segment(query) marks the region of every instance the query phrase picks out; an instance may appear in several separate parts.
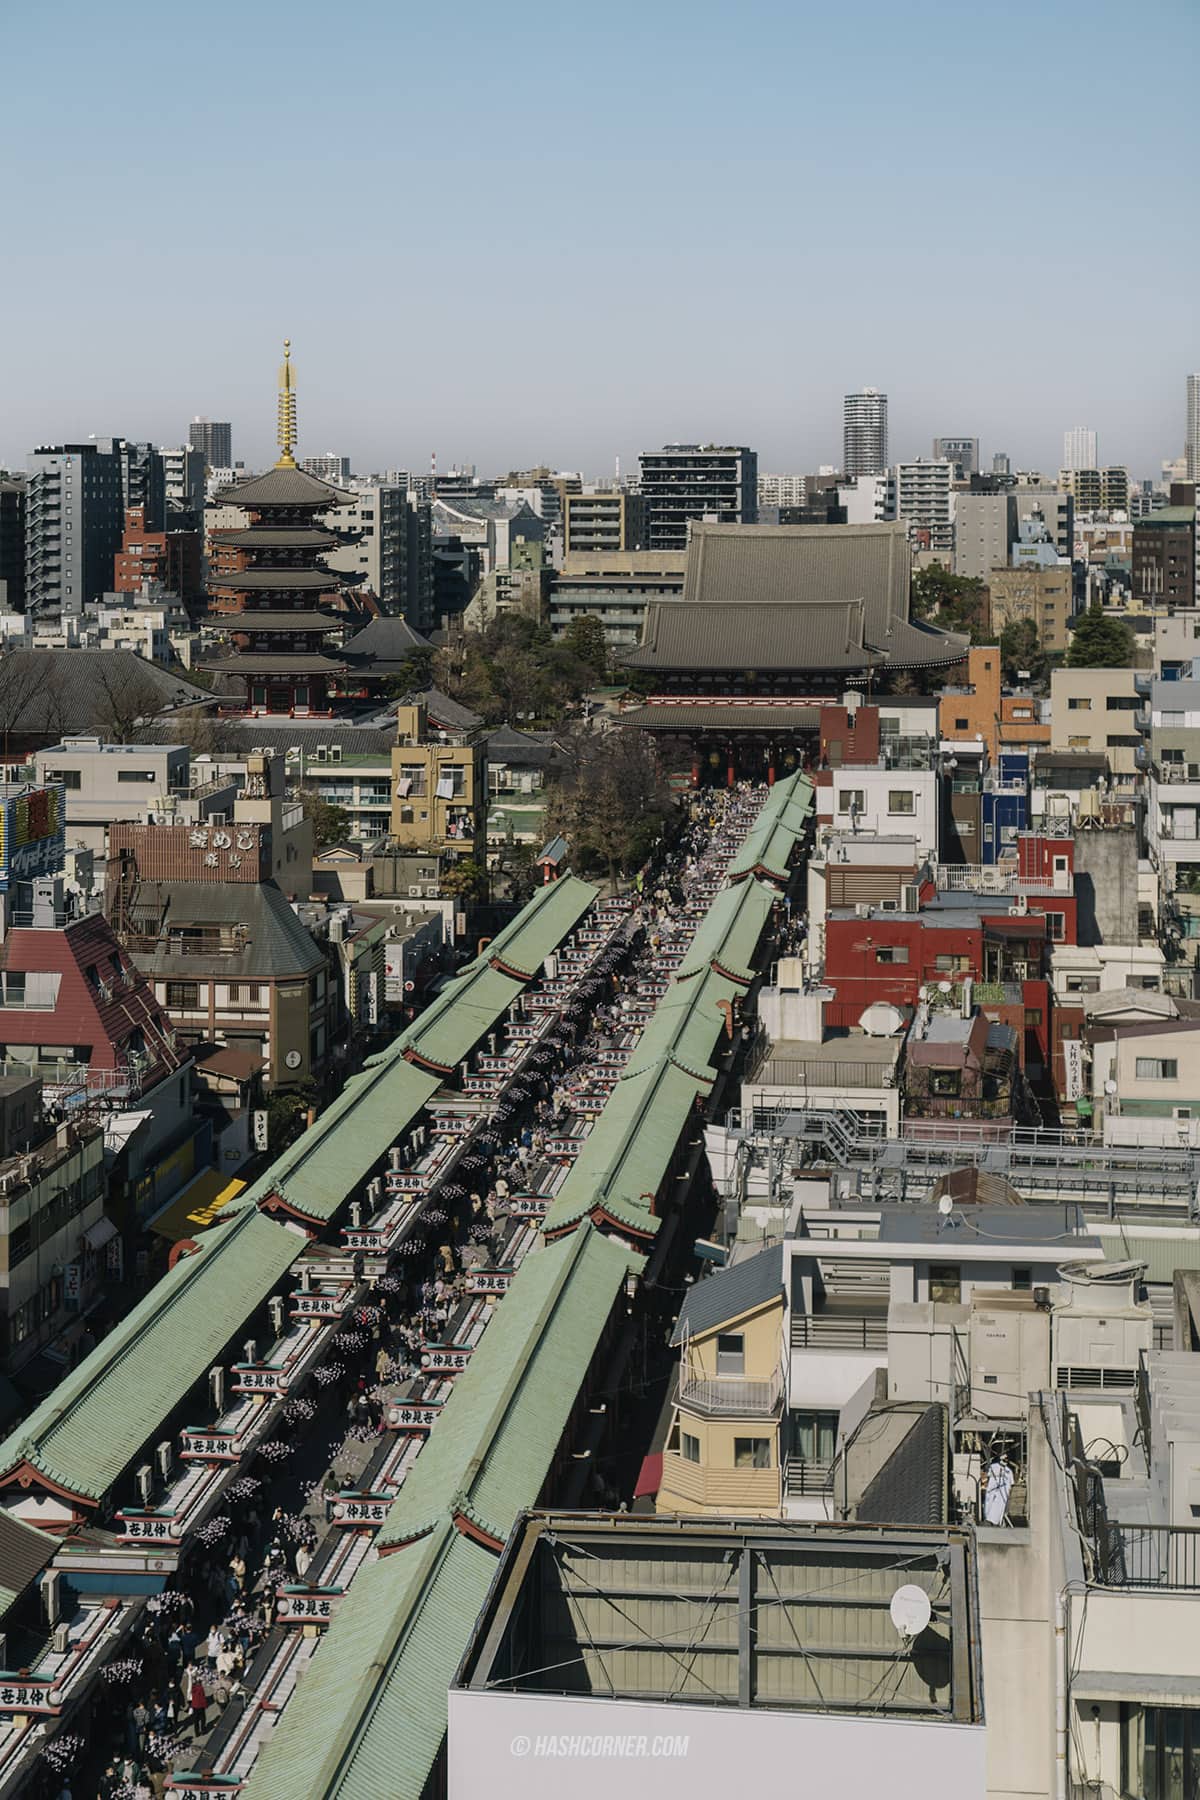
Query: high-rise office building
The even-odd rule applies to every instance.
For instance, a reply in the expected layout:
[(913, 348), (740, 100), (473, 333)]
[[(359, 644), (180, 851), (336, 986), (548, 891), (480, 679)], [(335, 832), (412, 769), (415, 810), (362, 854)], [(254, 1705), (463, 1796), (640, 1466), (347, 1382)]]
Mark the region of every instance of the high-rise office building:
[(1007, 478), (1012, 475), (1011, 459), (1008, 453), (1002, 452), (994, 452), (992, 460), (992, 472), (995, 477)]
[(1185, 474), (1187, 481), (1200, 482), (1200, 373), (1192, 373), (1187, 376), (1187, 410), (1185, 464)]
[(328, 569), (360, 578), (379, 601), (385, 614), (402, 617), (415, 631), (426, 633), (437, 623), (434, 611), (431, 506), (401, 484), (359, 482), (347, 491), (347, 498), (339, 512), (328, 515), (323, 523), (336, 528), (343, 540), (328, 550), (324, 560)]
[(38, 615), (76, 615), (110, 588), (115, 553), (121, 544), (123, 521), (123, 459), (94, 440), (84, 444), (40, 447), (29, 455), (26, 512), (26, 610)]
[(231, 424), (196, 416), (189, 428), (189, 445), (202, 453), (209, 467), (226, 468), (232, 466)]
[(972, 437), (946, 437), (935, 439), (933, 443), (933, 459), (948, 461), (952, 466), (955, 480), (964, 481), (979, 472), (979, 439)]
[(844, 398), (843, 473), (849, 477), (881, 475), (888, 468), (888, 396), (876, 388), (865, 388)]
[(1078, 426), (1065, 431), (1062, 468), (1069, 471), (1084, 469), (1096, 469), (1098, 465), (1097, 433), (1088, 427)]
[(757, 518), (757, 453), (743, 446), (683, 445), (673, 443), (656, 452), (643, 452), (640, 458), (640, 491), (645, 501), (648, 548), (654, 550), (686, 549), (689, 522), (701, 520), (723, 523), (755, 523)]

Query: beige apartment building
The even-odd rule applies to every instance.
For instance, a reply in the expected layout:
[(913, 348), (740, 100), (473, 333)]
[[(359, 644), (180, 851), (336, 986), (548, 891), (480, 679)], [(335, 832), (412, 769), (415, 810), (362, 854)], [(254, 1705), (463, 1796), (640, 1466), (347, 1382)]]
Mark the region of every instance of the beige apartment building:
[(485, 740), (481, 733), (435, 731), (430, 727), (424, 702), (402, 705), (397, 712), (398, 738), (392, 753), (393, 794), (390, 831), (400, 848), (451, 853), (463, 857), (484, 853), (487, 794)]
[(1135, 752), (1142, 739), (1134, 724), (1134, 715), (1140, 703), (1136, 692), (1134, 671), (1130, 668), (1102, 669), (1056, 669), (1051, 676), (1051, 749), (1063, 751), (1084, 751), (1106, 755), (1111, 771), (1117, 776), (1132, 776), (1135, 772)]
[(1072, 600), (1072, 571), (1069, 565), (1047, 568), (1028, 566), (993, 569), (988, 577), (991, 594), (991, 620), (997, 637), (1008, 624), (1027, 619), (1034, 622), (1042, 648), (1050, 654), (1065, 653), (1068, 647)]

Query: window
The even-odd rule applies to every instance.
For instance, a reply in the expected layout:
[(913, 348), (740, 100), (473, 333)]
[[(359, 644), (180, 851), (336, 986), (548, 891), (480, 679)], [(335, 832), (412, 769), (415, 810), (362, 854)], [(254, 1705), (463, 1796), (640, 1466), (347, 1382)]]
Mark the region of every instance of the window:
[(141, 784), (154, 783), (157, 779), (156, 771), (150, 770), (137, 770), (119, 769), (117, 773), (118, 783), (137, 783)]
[(907, 964), (909, 960), (909, 947), (901, 945), (887, 945), (876, 947), (876, 960), (878, 964)]
[(912, 815), (915, 811), (915, 794), (909, 790), (890, 790), (888, 796), (888, 814), (897, 814)]
[(796, 1412), (791, 1413), (792, 1450), (802, 1461), (827, 1465), (832, 1463), (834, 1457), (839, 1416), (836, 1411), (818, 1412)]
[(683, 1459), (693, 1463), (700, 1463), (700, 1441), (697, 1437), (685, 1431), (681, 1431), (680, 1442), (680, 1453)]
[(839, 813), (860, 813), (864, 810), (865, 802), (865, 795), (863, 790), (843, 789), (839, 795), (838, 806)]
[(734, 1468), (770, 1469), (772, 1465), (771, 1460), (771, 1440), (767, 1438), (749, 1438), (734, 1437)]
[(1015, 1291), (1029, 1291), (1032, 1286), (1032, 1271), (1031, 1267), (1014, 1266), (1012, 1270), (1012, 1285)]
[(1200, 1768), (1200, 1713), (1191, 1709), (1125, 1704), (1121, 1710), (1121, 1791), (1140, 1800), (1194, 1800)]
[(931, 1302), (942, 1304), (961, 1304), (961, 1269), (959, 1265), (947, 1264), (931, 1264), (929, 1270), (929, 1290)]
[(426, 776), (426, 769), (424, 764), (401, 764), (398, 771), (396, 797), (405, 798), (425, 798), (427, 793)]
[(964, 731), (969, 730), (969, 721), (965, 718), (956, 718), (954, 722), (954, 729)]
[(199, 1002), (199, 983), (194, 981), (167, 981), (166, 986), (166, 998), (165, 1003), (168, 1009), (187, 1010), (197, 1009)]
[(1025, 1007), (1024, 1012), (1025, 1028), (1040, 1027), (1043, 1022), (1042, 1009), (1038, 1007)]
[(966, 972), (970, 966), (970, 960), (966, 955), (940, 954), (935, 957), (934, 967), (937, 973), (944, 974)]
[(50, 782), (60, 782), (66, 790), (77, 791), (81, 788), (81, 772), (76, 769), (55, 770), (47, 769), (45, 773), (45, 781)]
[(1061, 912), (1047, 912), (1045, 916), (1046, 920), (1048, 937), (1051, 941), (1058, 942), (1064, 941), (1065, 935), (1065, 914)]
[(1091, 697), (1069, 697), (1068, 702), (1068, 710), (1077, 711), (1090, 711), (1092, 707), (1092, 702)]
[(437, 790), (437, 797), (441, 799), (461, 798), (466, 792), (466, 770), (464, 765), (442, 765), (438, 775)]
[(1159, 722), (1163, 727), (1183, 728), (1185, 724), (1185, 713), (1181, 711), (1172, 711), (1162, 710)]
[(1178, 1079), (1178, 1061), (1174, 1058), (1166, 1058), (1136, 1057), (1135, 1062), (1135, 1077), (1140, 1080), (1171, 1081)]
[(716, 1365), (718, 1376), (741, 1376), (745, 1374), (744, 1338), (741, 1333), (719, 1335), (717, 1339)]

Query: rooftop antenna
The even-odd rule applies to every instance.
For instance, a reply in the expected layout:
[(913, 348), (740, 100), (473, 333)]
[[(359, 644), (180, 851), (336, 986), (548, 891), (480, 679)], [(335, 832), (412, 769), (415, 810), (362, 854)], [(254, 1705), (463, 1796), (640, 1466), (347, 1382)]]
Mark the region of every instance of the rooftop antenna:
[(912, 1643), (929, 1625), (932, 1614), (932, 1606), (928, 1595), (923, 1588), (915, 1584), (904, 1584), (895, 1591), (890, 1601), (889, 1612), (894, 1627), (907, 1645)]
[(284, 339), (284, 359), (279, 376), (278, 415), (278, 441), (280, 452), (276, 468), (295, 468), (294, 448), (297, 440), (297, 423), (296, 394), (293, 381), (293, 372), (290, 360), (290, 339)]
[(431, 494), (436, 495), (437, 473), (437, 459), (436, 450), (432, 450), (430, 460)]

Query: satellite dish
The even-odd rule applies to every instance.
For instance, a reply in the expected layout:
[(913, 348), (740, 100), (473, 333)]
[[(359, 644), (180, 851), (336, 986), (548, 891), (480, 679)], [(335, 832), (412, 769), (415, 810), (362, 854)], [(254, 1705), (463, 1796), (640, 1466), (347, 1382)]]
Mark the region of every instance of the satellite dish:
[(889, 1609), (891, 1620), (899, 1635), (907, 1641), (911, 1641), (920, 1635), (930, 1623), (932, 1612), (930, 1600), (924, 1589), (914, 1584), (906, 1584), (897, 1589), (891, 1599)]
[(952, 983), (944, 979), (937, 984), (939, 991), (946, 996), (952, 992)]
[(940, 1215), (944, 1218), (948, 1218), (952, 1214), (954, 1205), (953, 1199), (949, 1193), (944, 1193), (940, 1198), (938, 1202), (938, 1210)]
[(1107, 1095), (1115, 1095), (1119, 1089), (1117, 1083), (1114, 1079), (1110, 1078), (1104, 1082), (1104, 1090)]

